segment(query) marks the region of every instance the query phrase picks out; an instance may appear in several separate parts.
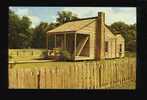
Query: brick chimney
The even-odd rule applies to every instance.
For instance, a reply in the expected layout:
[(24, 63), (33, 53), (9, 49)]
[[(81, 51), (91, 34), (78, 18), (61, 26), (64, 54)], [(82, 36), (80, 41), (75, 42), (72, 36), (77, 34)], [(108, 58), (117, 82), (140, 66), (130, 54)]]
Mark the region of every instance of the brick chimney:
[(105, 13), (101, 12), (98, 12), (98, 14), (96, 26), (96, 37), (95, 50), (96, 50), (95, 53), (95, 58), (96, 60), (100, 60), (104, 59), (105, 55), (104, 57), (104, 32), (105, 18)]

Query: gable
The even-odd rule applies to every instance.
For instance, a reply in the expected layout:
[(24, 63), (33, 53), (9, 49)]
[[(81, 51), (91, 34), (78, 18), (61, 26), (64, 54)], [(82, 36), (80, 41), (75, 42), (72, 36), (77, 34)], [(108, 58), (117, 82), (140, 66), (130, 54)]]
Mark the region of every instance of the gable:
[(113, 38), (115, 38), (115, 35), (110, 31), (106, 25), (104, 27), (105, 33), (104, 31), (105, 35), (105, 39), (107, 40)]

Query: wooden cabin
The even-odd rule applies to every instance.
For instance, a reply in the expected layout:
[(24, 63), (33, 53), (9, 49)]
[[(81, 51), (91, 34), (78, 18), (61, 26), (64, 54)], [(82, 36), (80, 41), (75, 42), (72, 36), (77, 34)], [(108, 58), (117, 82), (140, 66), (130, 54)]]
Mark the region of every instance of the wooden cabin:
[[(72, 21), (65, 23), (54, 29), (47, 32), (47, 48), (48, 50), (52, 50), (55, 48), (61, 48), (66, 50), (71, 54), (72, 54), (71, 60), (97, 60), (115, 58), (124, 57), (124, 52), (125, 48), (124, 46), (125, 41), (121, 34), (114, 35), (108, 28), (105, 24), (105, 13), (101, 12), (98, 12), (98, 16), (97, 17), (87, 18), (80, 19)], [(54, 43), (50, 43), (51, 39)]]

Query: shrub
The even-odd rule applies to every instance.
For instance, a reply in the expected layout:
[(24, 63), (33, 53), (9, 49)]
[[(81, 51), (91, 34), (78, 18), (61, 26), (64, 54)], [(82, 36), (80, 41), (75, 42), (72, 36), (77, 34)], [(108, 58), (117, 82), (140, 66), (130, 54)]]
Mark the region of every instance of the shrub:
[(70, 60), (71, 56), (71, 55), (67, 50), (61, 49), (60, 52), (60, 60)]
[(42, 58), (47, 59), (48, 57), (48, 50), (44, 50), (41, 55)]
[(136, 40), (130, 40), (127, 45), (126, 48), (127, 51), (132, 52), (136, 52)]

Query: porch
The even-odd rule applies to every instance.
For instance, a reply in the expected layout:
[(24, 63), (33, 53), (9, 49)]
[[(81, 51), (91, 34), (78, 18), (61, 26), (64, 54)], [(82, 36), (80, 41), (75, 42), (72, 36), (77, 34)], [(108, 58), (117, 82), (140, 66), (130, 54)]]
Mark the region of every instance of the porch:
[(67, 50), (71, 55), (71, 60), (86, 60), (90, 59), (90, 36), (89, 34), (85, 34), (72, 32), (68, 33), (64, 32), (63, 33), (59, 33), (49, 34), (47, 36), (47, 49), (50, 51), (55, 51), (56, 48), (60, 48), (64, 50)]

